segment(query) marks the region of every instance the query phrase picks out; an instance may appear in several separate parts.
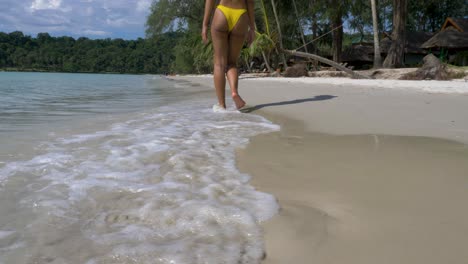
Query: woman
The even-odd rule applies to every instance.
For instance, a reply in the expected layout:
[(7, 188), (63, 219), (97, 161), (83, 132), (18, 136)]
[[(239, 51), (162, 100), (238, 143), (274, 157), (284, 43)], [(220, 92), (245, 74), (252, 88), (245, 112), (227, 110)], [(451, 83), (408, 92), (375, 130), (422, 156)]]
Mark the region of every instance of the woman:
[[(245, 101), (239, 96), (238, 89), (238, 76), (237, 61), (247, 35), (248, 45), (252, 43), (255, 37), (254, 0), (221, 0), (214, 13), (211, 26), (211, 34), (214, 50), (214, 83), (218, 100), (218, 107), (226, 109), (225, 96), (226, 75), (231, 89), (231, 96), (238, 110), (245, 106)], [(208, 26), (213, 9), (215, 6), (215, 0), (206, 0), (202, 32), (203, 43), (208, 44)]]

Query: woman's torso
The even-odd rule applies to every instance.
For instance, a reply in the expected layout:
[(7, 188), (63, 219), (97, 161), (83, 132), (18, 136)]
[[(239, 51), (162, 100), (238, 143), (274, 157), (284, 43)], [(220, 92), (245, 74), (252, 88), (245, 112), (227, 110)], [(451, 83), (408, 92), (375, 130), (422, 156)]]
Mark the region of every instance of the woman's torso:
[(227, 7), (229, 7), (239, 9), (247, 9), (246, 0), (222, 0), (218, 3)]

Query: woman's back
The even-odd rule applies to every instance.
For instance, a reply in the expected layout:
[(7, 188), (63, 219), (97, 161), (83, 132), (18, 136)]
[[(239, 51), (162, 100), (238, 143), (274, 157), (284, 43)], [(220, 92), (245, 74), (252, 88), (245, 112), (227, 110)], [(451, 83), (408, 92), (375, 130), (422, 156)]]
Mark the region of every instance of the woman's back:
[(220, 4), (229, 7), (239, 9), (245, 9), (246, 7), (246, 0), (222, 0), (218, 3)]

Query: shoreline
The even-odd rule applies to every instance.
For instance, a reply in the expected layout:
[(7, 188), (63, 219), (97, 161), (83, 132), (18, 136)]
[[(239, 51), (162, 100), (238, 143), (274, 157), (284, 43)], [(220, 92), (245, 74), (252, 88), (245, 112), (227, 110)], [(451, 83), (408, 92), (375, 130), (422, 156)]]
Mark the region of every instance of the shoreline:
[(114, 75), (145, 75), (164, 76), (163, 74), (143, 73), (130, 73), (110, 72), (76, 72), (58, 71), (54, 71), (35, 69), (19, 69), (15, 68), (13, 69), (0, 69), (0, 72), (15, 73), (51, 73), (55, 74), (59, 73), (72, 74), (100, 74), (107, 75), (105, 74)]
[[(340, 78), (341, 84), (333, 84), (333, 78), (252, 78), (247, 77), (239, 80), (240, 93), (247, 103), (246, 112), (257, 114), (259, 110), (272, 116), (279, 115), (299, 121), (304, 122), (305, 131), (318, 132), (337, 135), (349, 135), (372, 134), (404, 136), (419, 136), (452, 140), (468, 144), (468, 122), (466, 118), (468, 114), (468, 82), (454, 81), (402, 81), (388, 80), (380, 86), (373, 86), (364, 80), (357, 80), (345, 78)], [(171, 76), (169, 79), (186, 81), (213, 89), (212, 78), (209, 74), (199, 76)], [(412, 87), (406, 89), (407, 82), (428, 83), (437, 90), (444, 89), (454, 86), (458, 88), (448, 92), (430, 92)], [(228, 105), (233, 104), (228, 96), (226, 101)], [(395, 88), (395, 83), (400, 83), (400, 87)], [(215, 102), (215, 96), (213, 91), (213, 102)], [(331, 80), (331, 85), (325, 82)], [(365, 83), (357, 86), (356, 83)], [(374, 80), (379, 82), (384, 80)]]
[[(462, 230), (468, 230), (468, 213), (460, 209), (468, 198), (464, 186), (468, 185), (467, 171), (468, 147), (467, 94), (452, 93), (433, 93), (412, 89), (382, 89), (373, 87), (345, 85), (327, 85), (286, 78), (281, 81), (258, 79), (244, 79), (240, 81), (241, 94), (251, 107), (249, 112), (261, 115), (281, 126), (281, 131), (253, 137), (246, 149), (238, 149), (236, 159), (239, 170), (252, 176), (251, 185), (278, 198), (281, 209), (280, 213), (262, 224), (265, 231), (266, 255), (265, 264), (293, 263), (425, 263), (459, 262), (468, 258), (468, 254), (463, 248), (468, 242)], [(211, 77), (174, 77), (212, 88)]]
[[(265, 82), (305, 84), (309, 85), (324, 84), (343, 87), (348, 86), (352, 86), (365, 87), (377, 89), (400, 90), (409, 91), (448, 94), (468, 94), (468, 79), (457, 79), (441, 81), (435, 80), (413, 80), (383, 79), (354, 79), (346, 77), (270, 77), (261, 76), (248, 74), (239, 76), (239, 81), (256, 81)], [(202, 75), (186, 75), (166, 76), (167, 78), (177, 80), (185, 80), (211, 86), (214, 86), (205, 79), (213, 78), (213, 76), (209, 74)]]

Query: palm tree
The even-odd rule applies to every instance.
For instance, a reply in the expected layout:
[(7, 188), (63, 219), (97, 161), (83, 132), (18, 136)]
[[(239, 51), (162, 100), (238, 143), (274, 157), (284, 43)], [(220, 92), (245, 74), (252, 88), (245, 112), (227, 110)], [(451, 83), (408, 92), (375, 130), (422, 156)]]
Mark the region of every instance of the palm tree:
[(257, 56), (261, 55), (264, 61), (266, 67), (269, 72), (273, 72), (269, 62), (270, 60), (270, 52), (274, 49), (276, 49), (274, 38), (270, 30), (270, 26), (265, 5), (264, 0), (260, 0), (261, 5), (259, 9), (261, 13), (264, 26), (265, 33), (261, 33), (258, 31), (256, 31), (256, 38), (249, 48), (244, 50), (246, 51), (243, 54), (244, 59), (251, 59), (251, 57)]
[(379, 41), (378, 32), (378, 27), (376, 3), (375, 0), (371, 0), (371, 4), (373, 21), (373, 25), (374, 43), (374, 68), (380, 68), (382, 65), (382, 61), (381, 57)]
[(249, 48), (249, 55), (252, 56), (256, 56), (261, 54), (264, 60), (266, 68), (267, 68), (268, 72), (274, 72), (269, 64), (269, 60), (266, 54), (271, 52), (275, 47), (275, 43), (274, 42), (270, 37), (270, 36), (264, 33), (262, 33), (256, 32), (256, 38)]
[[(275, 18), (278, 29), (279, 41), (280, 50), (284, 50), (282, 42), (282, 38), (281, 27), (277, 13), (276, 9), (276, 5), (274, 0), (271, 0), (271, 2)], [(287, 67), (287, 64), (286, 59), (283, 53), (281, 53), (281, 57), (285, 68)]]
[(301, 38), (304, 46), (305, 52), (308, 53), (307, 46), (304, 35), (302, 26), (300, 22), (300, 18), (298, 12), (296, 2), (297, 1), (293, 0), (293, 4), (295, 11), (295, 12), (297, 19), (298, 24), (300, 33), (301, 34)]

